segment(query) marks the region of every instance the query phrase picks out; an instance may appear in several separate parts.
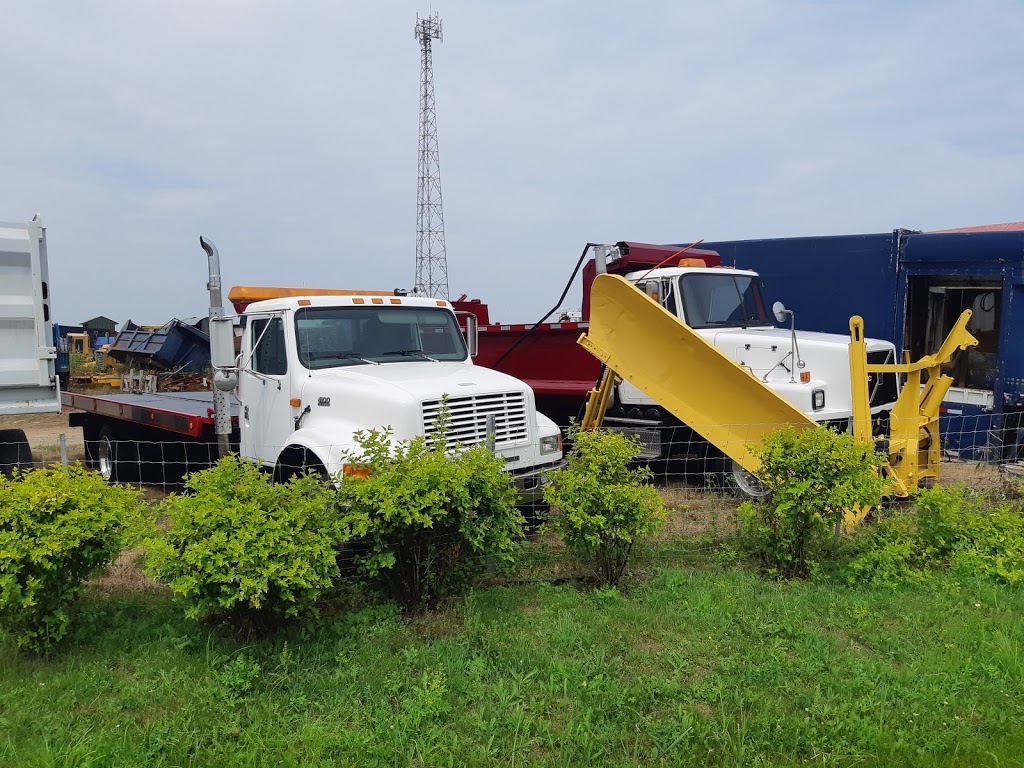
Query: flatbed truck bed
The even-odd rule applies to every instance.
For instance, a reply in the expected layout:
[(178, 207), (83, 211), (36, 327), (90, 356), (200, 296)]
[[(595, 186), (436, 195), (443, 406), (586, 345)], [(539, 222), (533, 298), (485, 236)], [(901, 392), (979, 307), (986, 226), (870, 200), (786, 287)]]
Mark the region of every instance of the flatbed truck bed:
[[(69, 426), (82, 428), (88, 464), (113, 481), (179, 485), (185, 474), (211, 466), (217, 460), (218, 452), (214, 423), (213, 391), (140, 394), (119, 393), (98, 395), (67, 392), (61, 393), (62, 405), (69, 410)], [(232, 450), (238, 450), (238, 422), (239, 404), (236, 398), (229, 397), (233, 430), (230, 440)]]

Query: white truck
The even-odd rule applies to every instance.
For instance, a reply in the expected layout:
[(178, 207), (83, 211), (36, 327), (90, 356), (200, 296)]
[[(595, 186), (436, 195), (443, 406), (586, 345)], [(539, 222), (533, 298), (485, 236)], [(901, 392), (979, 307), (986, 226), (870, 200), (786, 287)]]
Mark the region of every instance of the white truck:
[[(477, 300), (456, 302), (456, 308), (473, 313), (479, 324), (479, 364), (501, 370), (525, 381), (533, 388), (542, 409), (563, 425), (580, 414), (587, 396), (601, 372), (600, 362), (576, 343), (582, 333), (589, 329), (591, 286), (597, 274), (606, 272), (622, 276), (814, 421), (847, 429), (853, 411), (848, 336), (795, 330), (794, 314), (780, 304), (767, 307), (757, 272), (722, 266), (717, 252), (621, 241), (613, 245), (588, 244), (583, 256), (593, 254), (583, 269), (583, 321), (569, 319), (533, 325), (498, 324), (490, 321), (488, 307)], [(638, 436), (643, 444), (642, 459), (699, 463), (699, 472), (706, 473), (712, 465), (727, 472), (744, 493), (758, 490), (747, 473), (733, 461), (722, 463), (723, 455), (697, 433), (696, 424), (684, 424), (666, 408), (626, 380), (617, 385), (604, 424)], [(884, 422), (900, 391), (895, 373), (871, 376), (869, 383), (870, 402), (880, 434), (884, 432)], [(717, 396), (715, 375), (701, 377), (679, 360), (679, 367), (664, 366), (652, 349), (649, 361), (652, 371), (673, 370), (680, 391)], [(868, 360), (871, 364), (897, 363), (895, 346), (887, 341), (867, 338)], [(708, 412), (704, 424), (716, 423), (723, 415)], [(637, 344), (644, 343), (644, 329), (637, 331)]]
[[(853, 411), (850, 379), (849, 336), (796, 330), (793, 313), (777, 301), (768, 316), (761, 294), (760, 279), (756, 271), (689, 266), (663, 268), (628, 273), (624, 276), (726, 355), (734, 360), (782, 397), (816, 421), (846, 427)], [(899, 395), (897, 376), (873, 377), (869, 384), (873, 413), (890, 410)], [(871, 364), (893, 364), (897, 362), (893, 343), (878, 339), (866, 339)], [(653, 401), (625, 380), (618, 387), (619, 402), (624, 407), (642, 407), (654, 405)], [(775, 327), (788, 322), (789, 328)]]
[[(50, 300), (45, 229), (38, 214), (28, 223), (0, 223), (0, 427), (4, 427), (3, 416), (61, 412), (60, 388), (55, 369), (57, 353), (53, 337), (53, 326), (50, 314)], [(22, 429), (0, 428), (0, 471), (9, 474), (13, 468), (32, 466), (32, 453), (25, 433)]]
[[(236, 356), (235, 321), (219, 310), (220, 279), (215, 247), (203, 240), (210, 258), (211, 350), (215, 391), (137, 395), (65, 395), (65, 404), (75, 409), (70, 423), (83, 427), (88, 456), (108, 479), (164, 482), (173, 474), (202, 467), (230, 448), (281, 477), (307, 470), (342, 479), (356, 469), (346, 464), (345, 455), (356, 448), (356, 432), (391, 427), (394, 440), (435, 436), (443, 409), (449, 414), (448, 445), (488, 445), (504, 459), (525, 504), (539, 500), (544, 473), (562, 462), (561, 432), (555, 423), (537, 411), (531, 387), (511, 376), (474, 365), (451, 304), (445, 300), (409, 296), (396, 292), (262, 288), (234, 288), (229, 297), (240, 313), (241, 339)], [(139, 477), (139, 470), (158, 470), (162, 477)]]

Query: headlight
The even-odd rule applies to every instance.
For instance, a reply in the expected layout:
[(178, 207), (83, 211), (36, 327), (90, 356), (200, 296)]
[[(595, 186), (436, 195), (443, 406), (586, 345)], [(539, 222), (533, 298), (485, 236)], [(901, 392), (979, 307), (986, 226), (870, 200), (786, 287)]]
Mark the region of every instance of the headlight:
[(549, 454), (561, 451), (561, 434), (548, 436), (540, 438), (540, 451), (541, 455)]
[(812, 391), (812, 409), (816, 411), (824, 408), (825, 404), (825, 391), (822, 389), (816, 389)]

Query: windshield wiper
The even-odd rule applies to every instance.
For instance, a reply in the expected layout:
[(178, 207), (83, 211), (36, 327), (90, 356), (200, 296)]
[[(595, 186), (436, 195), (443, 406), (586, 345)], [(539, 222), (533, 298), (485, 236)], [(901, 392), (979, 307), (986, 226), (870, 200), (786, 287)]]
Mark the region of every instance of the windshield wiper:
[(739, 320), (728, 320), (708, 321), (701, 326), (702, 328), (717, 327), (731, 327), (742, 328), (756, 326), (772, 325), (771, 321), (754, 318)]
[(339, 352), (337, 353), (325, 353), (307, 356), (307, 361), (334, 360), (357, 360), (368, 364), (377, 365), (381, 363), (363, 357), (361, 353), (355, 352)]
[(406, 349), (404, 350), (396, 350), (383, 353), (382, 356), (394, 356), (398, 355), (405, 356), (417, 356), (433, 362), (438, 362), (438, 360), (424, 354), (421, 349)]

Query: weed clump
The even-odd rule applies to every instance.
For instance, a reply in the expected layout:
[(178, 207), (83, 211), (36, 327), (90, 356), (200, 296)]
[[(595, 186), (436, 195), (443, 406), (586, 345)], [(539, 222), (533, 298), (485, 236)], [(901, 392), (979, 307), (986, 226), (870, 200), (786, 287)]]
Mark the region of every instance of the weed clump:
[(1024, 584), (1024, 513), (1019, 502), (992, 506), (982, 495), (962, 486), (948, 487), (937, 486), (917, 493), (911, 509), (882, 516), (875, 525), (857, 535), (851, 545), (852, 558), (841, 570), (848, 583), (895, 588), (903, 583), (923, 581), (934, 571), (947, 568), (964, 575), (978, 575), (1010, 585)]

